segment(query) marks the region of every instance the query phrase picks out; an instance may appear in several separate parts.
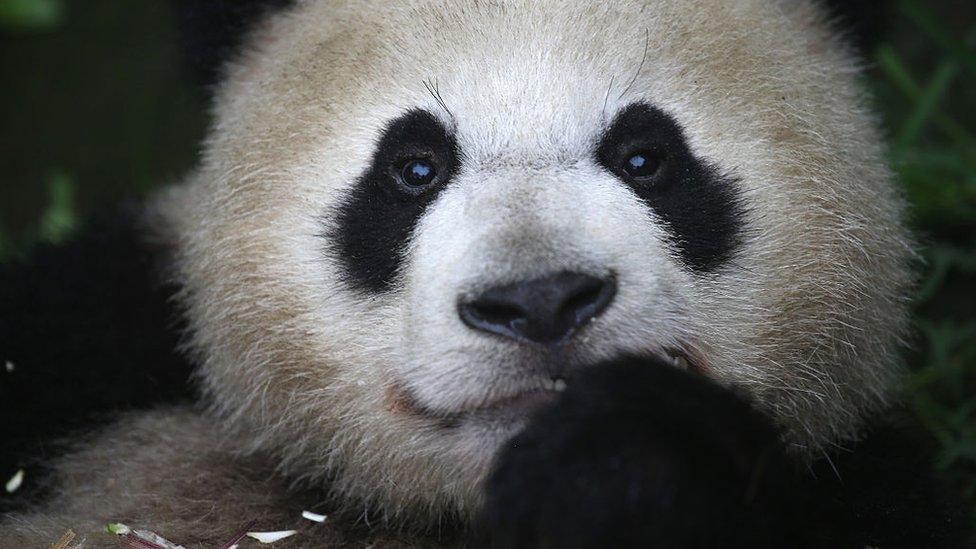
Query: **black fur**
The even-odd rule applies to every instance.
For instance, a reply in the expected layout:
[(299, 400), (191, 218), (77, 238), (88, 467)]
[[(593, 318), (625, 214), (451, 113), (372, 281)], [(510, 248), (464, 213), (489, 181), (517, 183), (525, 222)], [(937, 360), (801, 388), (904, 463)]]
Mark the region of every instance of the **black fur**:
[[(169, 300), (175, 288), (163, 283), (158, 269), (163, 251), (143, 243), (137, 224), (138, 210), (126, 208), (117, 215), (93, 224), (75, 240), (63, 246), (41, 246), (26, 260), (0, 266), (0, 430), (0, 478), (7, 479), (20, 467), (27, 471), (24, 487), (12, 496), (0, 493), (0, 510), (11, 510), (43, 494), (38, 488), (45, 472), (42, 460), (58, 455), (58, 437), (94, 427), (110, 418), (111, 412), (191, 398), (190, 365), (176, 352), (179, 328)], [(10, 373), (3, 366), (7, 360), (15, 367)]]
[(504, 448), (487, 486), (487, 503), (479, 526), (483, 542), (492, 547), (858, 547), (964, 547), (972, 528), (960, 506), (931, 472), (931, 464), (904, 433), (878, 434), (875, 442), (865, 442), (855, 450), (815, 464), (812, 470), (801, 466), (784, 450), (773, 427), (740, 396), (701, 377), (652, 360), (629, 358), (594, 367), (570, 382), (563, 398), (554, 407), (537, 415), (527, 429)]
[[(335, 215), (335, 230), (328, 237), (329, 242), (334, 242), (331, 251), (344, 265), (348, 281), (355, 287), (368, 292), (381, 292), (390, 289), (401, 263), (403, 251), (419, 218), (441, 190), (449, 183), (459, 165), (460, 155), (456, 140), (432, 114), (423, 110), (412, 110), (389, 123), (378, 142), (370, 165), (356, 183), (349, 198), (339, 208)], [(403, 162), (420, 156), (437, 164), (439, 175), (432, 186), (419, 193), (406, 190), (396, 181), (396, 174)]]
[(290, 6), (295, 0), (174, 0), (177, 18), (182, 33), (186, 58), (189, 70), (196, 80), (205, 85), (212, 85), (220, 80), (223, 65), (237, 52), (243, 38), (253, 25), (269, 12)]
[(797, 519), (795, 506), (788, 496), (797, 476), (778, 442), (777, 433), (763, 418), (738, 396), (702, 378), (653, 361), (632, 358), (596, 366), (578, 378), (569, 380), (566, 392), (556, 406), (538, 415), (529, 427), (502, 450), (497, 468), (488, 483), (488, 496), (482, 526), (495, 547), (711, 547), (782, 543)]
[[(634, 103), (617, 115), (603, 136), (596, 150), (597, 161), (606, 169), (619, 177), (669, 226), (676, 247), (685, 263), (696, 273), (712, 272), (731, 257), (743, 234), (744, 212), (734, 181), (692, 154), (677, 122), (661, 110), (644, 103)], [(662, 162), (658, 172), (650, 181), (635, 181), (619, 168), (635, 151), (648, 151)]]
[(959, 496), (934, 470), (933, 442), (900, 411), (892, 411), (869, 430), (863, 441), (848, 448), (834, 450), (829, 459), (823, 459), (813, 465), (808, 478), (809, 493), (805, 512), (809, 518), (807, 527), (818, 542), (818, 547), (957, 548), (976, 546), (973, 516)]

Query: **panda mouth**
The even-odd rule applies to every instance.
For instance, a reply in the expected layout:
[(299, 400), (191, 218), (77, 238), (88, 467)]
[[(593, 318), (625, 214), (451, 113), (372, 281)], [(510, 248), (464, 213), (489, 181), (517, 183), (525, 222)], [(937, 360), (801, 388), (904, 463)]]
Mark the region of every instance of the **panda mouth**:
[(567, 383), (564, 378), (557, 377), (550, 379), (538, 386), (483, 402), (457, 411), (438, 411), (425, 406), (409, 389), (400, 384), (392, 384), (387, 391), (388, 408), (392, 413), (406, 414), (433, 420), (446, 427), (456, 426), (464, 418), (495, 418), (516, 419), (526, 417), (536, 410), (555, 402), (560, 393), (566, 389)]
[[(421, 402), (404, 384), (394, 382), (388, 386), (386, 398), (388, 410), (393, 413), (410, 415), (435, 421), (447, 427), (455, 426), (464, 418), (502, 418), (508, 420), (514, 420), (527, 417), (538, 409), (554, 403), (572, 381), (562, 377), (554, 377), (517, 392), (484, 401), (463, 409), (454, 411), (441, 411), (432, 409)], [(665, 348), (660, 352), (654, 353), (660, 360), (677, 368), (707, 374), (706, 362), (696, 353), (687, 351), (683, 348)]]
[(515, 419), (529, 416), (535, 411), (541, 408), (555, 403), (559, 396), (566, 388), (566, 381), (562, 378), (554, 378), (549, 381), (544, 388), (530, 390), (490, 401), (475, 407), (463, 411), (458, 414), (469, 417), (482, 417), (486, 418), (501, 417)]

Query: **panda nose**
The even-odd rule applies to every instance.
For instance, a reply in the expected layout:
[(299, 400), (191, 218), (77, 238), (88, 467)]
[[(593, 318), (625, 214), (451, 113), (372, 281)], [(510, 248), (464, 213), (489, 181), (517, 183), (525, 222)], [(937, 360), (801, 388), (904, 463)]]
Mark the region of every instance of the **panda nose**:
[(472, 329), (490, 333), (511, 339), (549, 345), (563, 342), (582, 326), (605, 310), (612, 300), (616, 292), (616, 283), (613, 278), (601, 278), (574, 272), (563, 271), (552, 275), (491, 288), (472, 300), (459, 302), (459, 314), (463, 322)]

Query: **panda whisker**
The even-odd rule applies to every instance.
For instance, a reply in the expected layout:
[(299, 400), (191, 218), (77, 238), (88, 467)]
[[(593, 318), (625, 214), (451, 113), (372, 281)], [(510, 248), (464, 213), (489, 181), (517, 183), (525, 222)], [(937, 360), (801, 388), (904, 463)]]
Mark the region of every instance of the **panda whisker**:
[(615, 75), (611, 75), (609, 83), (605, 96), (602, 112), (602, 118), (606, 123), (607, 117), (607, 108), (609, 99), (613, 86), (615, 78)]
[(622, 99), (636, 82), (642, 70), (647, 58), (649, 47), (649, 39), (650, 33), (649, 28), (645, 28), (645, 40), (643, 52), (641, 60), (634, 75), (627, 85), (623, 90), (618, 97), (618, 100)]
[(452, 121), (456, 121), (454, 114), (449, 108), (444, 100), (442, 95), (440, 92), (437, 80), (427, 80), (423, 80), (423, 85), (431, 96), (445, 112)]

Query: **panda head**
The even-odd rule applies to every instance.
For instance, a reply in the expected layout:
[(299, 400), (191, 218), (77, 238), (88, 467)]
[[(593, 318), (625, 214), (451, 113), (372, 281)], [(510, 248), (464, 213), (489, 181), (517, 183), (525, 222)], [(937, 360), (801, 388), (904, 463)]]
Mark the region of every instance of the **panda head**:
[(910, 246), (900, 220), (901, 202), (882, 163), (879, 138), (855, 82), (855, 63), (817, 7), (803, 2), (573, 1), (436, 2), (419, 0), (403, 3), (307, 1), (276, 12), (253, 29), (216, 92), (214, 121), (201, 164), (185, 184), (162, 196), (158, 205), (176, 245), (183, 301), (205, 389), (242, 451), (271, 454), (290, 478), (322, 485), (395, 518), (471, 513), (497, 448), (524, 425), (528, 411), (554, 398), (572, 373), (621, 354), (655, 354), (745, 391), (779, 424), (796, 452), (809, 455), (856, 433), (862, 419), (885, 403), (897, 368), (897, 346), (903, 330)]

